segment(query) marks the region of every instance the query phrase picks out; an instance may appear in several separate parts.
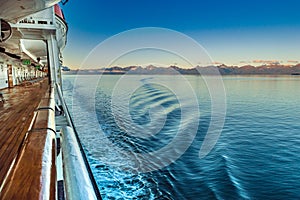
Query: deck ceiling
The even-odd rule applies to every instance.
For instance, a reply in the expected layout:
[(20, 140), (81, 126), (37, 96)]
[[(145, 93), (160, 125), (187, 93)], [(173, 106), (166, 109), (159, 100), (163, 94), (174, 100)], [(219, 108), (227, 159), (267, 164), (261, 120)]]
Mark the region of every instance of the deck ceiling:
[(40, 40), (34, 40), (22, 39), (21, 41), (21, 45), (22, 51), (26, 54), (32, 59), (37, 62), (37, 60), (39, 57), (41, 61), (44, 65), (47, 61), (47, 53), (46, 44), (44, 41)]
[(19, 56), (23, 59), (30, 59), (36, 62), (38, 57), (40, 58), (42, 63), (40, 64), (46, 64), (47, 60), (47, 56), (46, 41), (45, 43), (47, 33), (43, 30), (36, 29), (36, 30), (30, 29), (26, 29), (14, 28), (12, 29), (13, 33), (11, 38), (5, 42), (0, 43), (0, 47), (5, 48), (5, 51)]

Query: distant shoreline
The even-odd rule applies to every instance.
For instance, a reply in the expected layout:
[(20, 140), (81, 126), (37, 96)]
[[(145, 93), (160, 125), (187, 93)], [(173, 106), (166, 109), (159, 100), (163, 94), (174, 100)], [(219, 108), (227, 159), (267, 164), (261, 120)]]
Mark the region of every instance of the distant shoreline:
[[(197, 74), (145, 74), (147, 73), (143, 74), (125, 73), (91, 73), (79, 72), (81, 73), (69, 71), (67, 72), (63, 72), (63, 75), (126, 75), (124, 74), (129, 75), (152, 75), (165, 76), (169, 75), (176, 76), (180, 75), (195, 76), (199, 76), (203, 75), (199, 73)], [(297, 77), (298, 75), (300, 78), (300, 75), (296, 74), (221, 74), (221, 76), (293, 76)], [(206, 74), (209, 76), (214, 76), (216, 75), (210, 74)]]
[(99, 74), (108, 75), (121, 75), (125, 74), (132, 75), (179, 75), (177, 74), (186, 75), (198, 75), (202, 74), (211, 75), (215, 75), (215, 70), (218, 69), (221, 75), (290, 75), (295, 76), (300, 75), (300, 64), (294, 66), (276, 65), (264, 65), (255, 67), (249, 65), (240, 67), (234, 66), (230, 66), (222, 65), (218, 66), (196, 67), (188, 69), (182, 68), (176, 66), (164, 67), (158, 67), (150, 65), (146, 67), (136, 66), (131, 66), (123, 68), (117, 66), (109, 68), (101, 69), (92, 69), (72, 70), (64, 71), (64, 74), (73, 75), (77, 74), (88, 75), (95, 75)]

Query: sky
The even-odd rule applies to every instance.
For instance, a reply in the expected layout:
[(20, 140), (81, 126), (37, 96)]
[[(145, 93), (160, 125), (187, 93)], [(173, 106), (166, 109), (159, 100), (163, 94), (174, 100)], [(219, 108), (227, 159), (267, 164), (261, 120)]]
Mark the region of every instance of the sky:
[[(223, 63), (227, 65), (236, 65), (240, 66), (248, 64), (257, 65), (274, 63), (295, 64), (300, 60), (300, 1), (296, 0), (274, 1), (254, 0), (250, 1), (234, 0), (209, 0), (205, 1), (199, 0), (153, 0), (149, 1), (141, 0), (92, 0), (86, 1), (71, 0), (66, 4), (61, 6), (68, 24), (68, 42), (64, 52), (64, 65), (74, 69), (80, 67), (93, 49), (108, 39), (122, 32), (137, 28), (150, 27), (156, 27), (174, 30), (186, 35), (200, 44), (206, 51), (215, 64)], [(112, 62), (123, 66), (136, 65), (152, 62), (168, 64), (182, 64), (174, 56), (166, 57), (164, 62), (160, 60), (163, 56), (153, 56), (155, 52), (144, 51), (149, 56), (142, 56), (138, 52), (135, 57), (131, 55), (127, 58)], [(100, 56), (109, 56), (116, 46), (107, 48), (107, 52)], [(135, 39), (131, 36), (128, 43), (135, 43)], [(103, 67), (100, 61), (94, 65)], [(158, 55), (162, 51), (156, 51)], [(152, 60), (146, 59), (152, 56)]]

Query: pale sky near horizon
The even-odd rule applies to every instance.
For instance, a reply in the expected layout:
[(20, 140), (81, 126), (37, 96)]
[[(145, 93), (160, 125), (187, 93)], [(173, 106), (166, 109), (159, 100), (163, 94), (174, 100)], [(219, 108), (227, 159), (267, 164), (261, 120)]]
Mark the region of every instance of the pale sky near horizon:
[[(214, 0), (210, 1), (192, 0), (181, 1), (171, 0), (154, 0), (150, 1), (138, 0), (125, 1), (121, 0), (106, 1), (102, 0), (80, 1), (70, 0), (66, 5), (62, 6), (69, 28), (67, 46), (64, 51), (64, 65), (73, 68), (78, 68), (93, 48), (107, 39), (121, 32), (136, 28), (147, 27), (159, 27), (174, 30), (186, 35), (199, 43), (207, 52), (213, 62), (231, 65), (243, 65), (248, 64), (257, 65), (275, 62), (286, 64), (294, 64), (300, 61), (300, 1), (295, 0), (277, 1), (242, 1), (238, 0), (218, 1)], [(145, 64), (150, 64), (148, 58), (151, 57), (150, 61), (154, 63), (171, 64), (176, 63), (180, 66), (180, 61), (174, 57), (170, 57), (159, 55), (143, 56), (139, 52), (136, 57), (132, 56), (114, 62), (123, 66)], [(113, 48), (104, 53), (114, 52)], [(135, 43), (134, 39), (128, 42)]]

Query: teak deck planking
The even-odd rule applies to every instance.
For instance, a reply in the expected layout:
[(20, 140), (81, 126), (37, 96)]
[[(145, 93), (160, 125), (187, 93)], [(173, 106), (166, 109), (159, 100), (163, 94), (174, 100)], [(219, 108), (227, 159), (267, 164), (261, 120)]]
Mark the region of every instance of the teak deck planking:
[(45, 95), (48, 89), (48, 84), (47, 80), (42, 80), (44, 81), (33, 83), (31, 85), (21, 86), (17, 86), (13, 88), (8, 88), (0, 91), (4, 94), (3, 95), (5, 100), (4, 103), (0, 103), (0, 183), (3, 182), (12, 163), (18, 154), (21, 148), (24, 139), (34, 116), (34, 113), (41, 100)]

